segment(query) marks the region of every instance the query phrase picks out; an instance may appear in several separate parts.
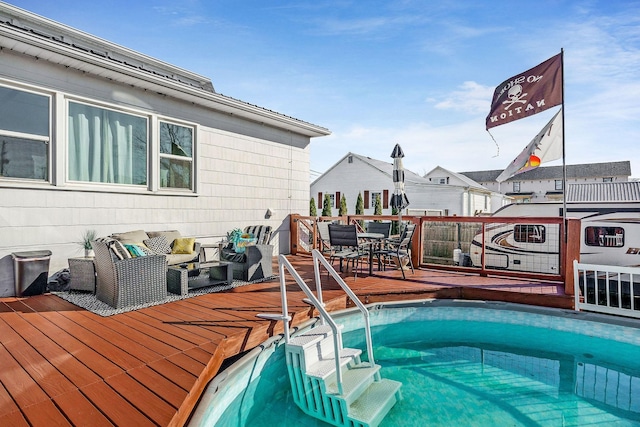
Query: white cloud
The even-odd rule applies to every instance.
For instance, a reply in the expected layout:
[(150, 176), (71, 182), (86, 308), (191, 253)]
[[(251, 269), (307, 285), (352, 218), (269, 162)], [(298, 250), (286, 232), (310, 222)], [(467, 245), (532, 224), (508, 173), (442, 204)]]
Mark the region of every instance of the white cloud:
[(493, 94), (494, 88), (484, 86), (472, 81), (466, 81), (456, 90), (442, 97), (444, 99), (435, 104), (435, 108), (443, 110), (448, 110), (461, 111), (473, 114), (487, 113), (489, 111), (490, 103)]

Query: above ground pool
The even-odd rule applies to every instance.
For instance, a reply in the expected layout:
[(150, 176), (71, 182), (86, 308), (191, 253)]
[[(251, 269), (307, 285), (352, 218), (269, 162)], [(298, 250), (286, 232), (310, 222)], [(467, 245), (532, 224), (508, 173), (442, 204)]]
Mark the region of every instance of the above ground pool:
[[(413, 426), (637, 426), (640, 422), (640, 322), (616, 317), (503, 303), (429, 300), (409, 303), (376, 304), (370, 306), (375, 361), (382, 366), (381, 376), (402, 382), (402, 400), (394, 406), (380, 427)], [(328, 426), (304, 413), (293, 402), (284, 354), (284, 340), (280, 337), (269, 341), (220, 374), (210, 384), (190, 422), (189, 426)], [(344, 325), (344, 346), (365, 349), (361, 313), (350, 310), (334, 314), (336, 321)]]

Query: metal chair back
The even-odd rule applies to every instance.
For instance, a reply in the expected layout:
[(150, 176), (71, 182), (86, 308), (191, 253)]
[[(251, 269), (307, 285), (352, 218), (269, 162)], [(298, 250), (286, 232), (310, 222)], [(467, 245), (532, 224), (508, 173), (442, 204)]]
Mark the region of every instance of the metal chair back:
[(329, 235), (329, 239), (331, 246), (346, 247), (358, 247), (358, 240), (356, 227), (355, 225), (333, 224), (328, 224)]
[(367, 233), (374, 233), (383, 234), (385, 238), (388, 238), (390, 235), (392, 224), (391, 222), (369, 222), (367, 226)]

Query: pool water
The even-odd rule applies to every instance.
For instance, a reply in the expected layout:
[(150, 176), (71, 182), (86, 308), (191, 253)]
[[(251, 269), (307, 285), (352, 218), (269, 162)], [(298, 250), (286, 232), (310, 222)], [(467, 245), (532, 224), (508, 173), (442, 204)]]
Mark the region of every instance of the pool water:
[[(627, 325), (593, 321), (602, 318), (558, 310), (549, 315), (533, 309), (517, 310), (510, 304), (494, 307), (471, 304), (459, 307), (454, 304), (428, 304), (428, 306), (393, 306), (371, 311), (375, 361), (382, 366), (381, 376), (402, 382), (402, 400), (396, 404), (380, 426), (578, 426), (591, 425), (614, 426), (640, 426), (640, 332), (630, 320)], [(293, 402), (284, 356), (283, 345), (274, 345), (274, 353), (266, 351), (246, 367), (247, 374), (236, 388), (238, 395), (215, 421), (202, 417), (198, 425), (221, 426), (324, 426), (328, 425), (304, 414)], [(365, 348), (359, 315), (349, 315), (340, 320), (345, 326), (344, 343), (346, 347)]]

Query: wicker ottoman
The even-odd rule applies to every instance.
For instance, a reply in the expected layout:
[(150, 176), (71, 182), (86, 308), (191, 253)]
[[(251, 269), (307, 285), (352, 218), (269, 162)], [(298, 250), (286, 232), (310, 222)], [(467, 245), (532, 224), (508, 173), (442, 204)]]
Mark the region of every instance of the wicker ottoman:
[(94, 257), (78, 257), (68, 259), (70, 275), (70, 290), (79, 290), (95, 292), (96, 286), (96, 281), (94, 263)]

